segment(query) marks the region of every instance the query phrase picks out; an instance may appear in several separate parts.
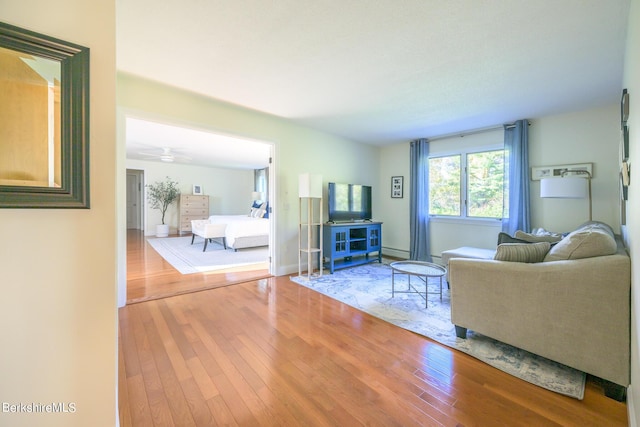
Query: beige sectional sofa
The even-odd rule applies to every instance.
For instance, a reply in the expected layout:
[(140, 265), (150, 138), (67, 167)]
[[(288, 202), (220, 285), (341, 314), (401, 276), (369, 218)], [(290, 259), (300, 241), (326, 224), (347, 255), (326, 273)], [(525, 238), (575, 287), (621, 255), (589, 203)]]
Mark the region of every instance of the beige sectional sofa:
[[(608, 396), (623, 400), (630, 378), (630, 259), (621, 241), (605, 223), (589, 222), (576, 229), (553, 246), (540, 262), (522, 262), (528, 261), (540, 261), (540, 246), (535, 250), (527, 244), (514, 243), (499, 245), (496, 255), (500, 260), (452, 258), (449, 262), (449, 278), (451, 293), (451, 318), (459, 338), (465, 338), (468, 329), (588, 373), (605, 380), (605, 391)], [(531, 260), (527, 260), (526, 252), (531, 252)]]

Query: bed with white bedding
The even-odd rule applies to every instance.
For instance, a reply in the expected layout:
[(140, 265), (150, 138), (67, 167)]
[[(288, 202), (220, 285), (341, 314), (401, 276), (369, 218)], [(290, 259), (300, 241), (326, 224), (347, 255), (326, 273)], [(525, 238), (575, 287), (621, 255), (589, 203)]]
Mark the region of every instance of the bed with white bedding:
[(237, 250), (243, 248), (262, 246), (267, 246), (269, 243), (269, 222), (268, 218), (257, 218), (245, 215), (213, 215), (209, 217), (210, 223), (221, 223), (226, 224), (225, 237), (227, 246)]

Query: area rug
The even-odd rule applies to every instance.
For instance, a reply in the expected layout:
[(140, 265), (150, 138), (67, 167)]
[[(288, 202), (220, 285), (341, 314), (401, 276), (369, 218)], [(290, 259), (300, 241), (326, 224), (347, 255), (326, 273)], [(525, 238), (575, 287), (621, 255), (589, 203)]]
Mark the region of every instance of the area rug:
[[(442, 302), (438, 295), (429, 295), (426, 309), (424, 299), (416, 294), (396, 294), (392, 299), (391, 284), (391, 268), (387, 265), (375, 263), (341, 270), (309, 280), (305, 277), (292, 277), (291, 280), (393, 324), (432, 339), (440, 343), (468, 354), (494, 367), (521, 379), (552, 391), (578, 399), (583, 399), (586, 379), (585, 373), (470, 331), (467, 339), (459, 339), (455, 333), (455, 328), (450, 319), (450, 297), (445, 281)], [(396, 290), (407, 290), (407, 275), (395, 275)], [(439, 287), (439, 279), (431, 278), (429, 282), (429, 292), (436, 292)], [(412, 284), (419, 279), (413, 277)]]
[(191, 245), (192, 236), (183, 237), (153, 238), (146, 241), (168, 262), (182, 274), (188, 274), (205, 272), (234, 267), (260, 263), (268, 261), (268, 247), (243, 248), (236, 251), (230, 248), (225, 250), (222, 244), (215, 241), (208, 244), (207, 249), (203, 252), (203, 242), (201, 238), (197, 238), (193, 245)]

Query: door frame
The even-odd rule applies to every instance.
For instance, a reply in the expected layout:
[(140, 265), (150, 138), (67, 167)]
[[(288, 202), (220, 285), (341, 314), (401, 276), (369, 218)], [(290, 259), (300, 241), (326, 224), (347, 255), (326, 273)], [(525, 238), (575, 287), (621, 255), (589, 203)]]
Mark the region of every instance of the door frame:
[[(144, 182), (144, 170), (136, 169), (126, 169), (126, 176), (132, 175), (136, 177), (136, 181), (138, 188), (136, 196), (137, 211), (136, 214), (136, 227), (133, 228), (139, 230), (144, 230), (145, 219), (144, 216), (144, 202), (143, 198), (144, 190), (143, 192)], [(127, 199), (129, 196), (128, 191), (129, 193), (128, 181), (127, 184), (126, 190), (127, 194)], [(127, 223), (127, 230), (129, 228)], [(128, 217), (126, 222), (128, 223)]]
[[(149, 120), (159, 120), (179, 126), (181, 121), (169, 119), (152, 114), (143, 113), (125, 108), (118, 108), (116, 115), (118, 150), (120, 154), (118, 158), (119, 170), (123, 172), (118, 173), (118, 204), (119, 208), (118, 221), (118, 229), (121, 230), (117, 236), (118, 256), (117, 269), (118, 280), (117, 293), (118, 307), (126, 306), (127, 284), (126, 279), (127, 275), (126, 260), (126, 202), (126, 121), (127, 117), (132, 117)], [(277, 268), (278, 264), (276, 247), (278, 239), (277, 232), (277, 196), (278, 192), (277, 149), (277, 142), (249, 137), (244, 135), (226, 132), (200, 124), (200, 129), (215, 133), (266, 144), (270, 146), (269, 199), (272, 211), (269, 216), (269, 259), (268, 266), (270, 275), (277, 275)], [(141, 204), (142, 213), (141, 220), (143, 231), (146, 223), (146, 208), (143, 200)], [(144, 175), (142, 185), (144, 186)]]

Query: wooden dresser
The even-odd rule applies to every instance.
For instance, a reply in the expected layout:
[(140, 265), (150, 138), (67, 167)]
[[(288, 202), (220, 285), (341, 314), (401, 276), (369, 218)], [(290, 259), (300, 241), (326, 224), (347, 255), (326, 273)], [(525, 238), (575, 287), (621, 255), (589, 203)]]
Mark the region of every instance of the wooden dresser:
[(192, 195), (180, 194), (179, 211), (179, 224), (178, 231), (180, 235), (187, 233), (191, 233), (191, 221), (201, 219), (209, 219), (209, 196), (205, 195)]

